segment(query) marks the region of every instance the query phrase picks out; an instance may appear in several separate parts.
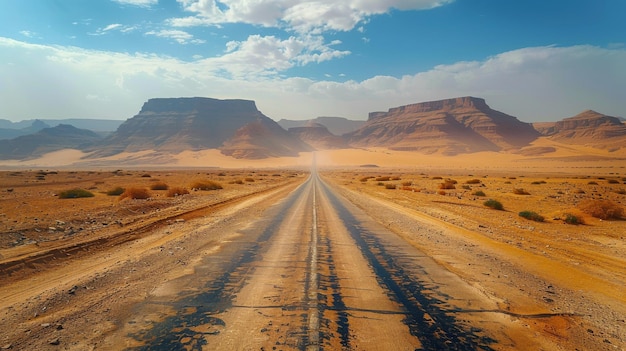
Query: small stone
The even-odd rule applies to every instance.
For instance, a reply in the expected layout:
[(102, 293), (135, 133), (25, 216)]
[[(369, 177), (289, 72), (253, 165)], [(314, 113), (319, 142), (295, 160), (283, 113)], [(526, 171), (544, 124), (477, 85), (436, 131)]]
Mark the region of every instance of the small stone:
[(59, 338), (55, 338), (53, 339), (48, 343), (51, 345), (60, 345), (60, 340)]
[(3, 345), (1, 349), (4, 350), (12, 349), (13, 345), (11, 344), (5, 344), (7, 345)]

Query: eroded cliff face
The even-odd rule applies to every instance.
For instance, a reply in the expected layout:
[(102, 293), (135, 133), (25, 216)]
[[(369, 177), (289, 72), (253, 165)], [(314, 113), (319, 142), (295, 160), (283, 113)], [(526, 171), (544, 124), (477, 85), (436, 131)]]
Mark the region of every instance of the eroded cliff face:
[(605, 115), (592, 110), (587, 110), (575, 116), (556, 122), (551, 128), (542, 130), (543, 134), (556, 141), (569, 144), (580, 144), (602, 149), (616, 150), (622, 148), (626, 148), (626, 125), (618, 118)]
[(386, 112), (372, 112), (365, 126), (348, 135), (351, 145), (374, 147), (380, 146), (400, 150), (413, 150), (431, 153), (453, 154), (483, 151), (499, 151), (517, 149), (527, 145), (540, 135), (530, 124), (522, 122), (512, 116), (491, 109), (486, 103), (484, 99), (472, 97), (457, 98), (420, 103), (393, 108)]
[[(257, 109), (254, 101), (234, 99), (228, 100), (195, 97), (193, 98), (157, 98), (148, 100), (143, 106), (139, 113), (122, 124), (115, 133), (111, 135), (97, 147), (91, 157), (102, 157), (124, 152), (134, 152), (146, 150), (153, 150), (174, 153), (178, 153), (187, 150), (218, 149), (233, 138), (240, 129), (246, 125), (260, 121), (265, 125), (277, 124), (264, 115)], [(297, 154), (301, 149), (280, 152), (267, 150), (263, 153), (256, 153), (257, 158), (260, 154), (275, 155)], [(287, 133), (276, 125), (267, 130), (272, 133)], [(259, 143), (261, 138), (254, 138), (254, 142)], [(234, 147), (234, 143), (230, 142), (230, 151)], [(272, 139), (273, 135), (265, 136)]]

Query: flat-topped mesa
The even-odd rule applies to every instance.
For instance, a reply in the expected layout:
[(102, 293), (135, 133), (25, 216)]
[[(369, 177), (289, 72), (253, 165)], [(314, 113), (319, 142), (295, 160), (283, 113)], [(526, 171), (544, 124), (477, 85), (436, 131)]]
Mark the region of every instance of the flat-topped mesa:
[(436, 111), (446, 111), (464, 108), (472, 108), (480, 110), (490, 109), (484, 99), (468, 96), (462, 97), (441, 100), (425, 102), (391, 108), (386, 112), (373, 112), (369, 114), (368, 120), (394, 115), (409, 113), (424, 113)]
[(254, 101), (250, 100), (236, 99), (227, 99), (223, 100), (211, 98), (199, 97), (191, 97), (189, 98), (153, 98), (144, 103), (139, 114), (155, 114), (172, 112), (177, 113), (185, 113), (201, 111), (208, 113), (214, 113), (223, 111), (227, 111), (231, 114), (244, 113), (259, 113)]

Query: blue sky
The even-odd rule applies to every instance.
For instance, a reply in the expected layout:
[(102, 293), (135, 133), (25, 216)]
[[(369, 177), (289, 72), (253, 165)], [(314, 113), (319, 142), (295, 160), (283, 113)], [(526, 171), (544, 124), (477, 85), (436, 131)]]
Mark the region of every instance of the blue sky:
[(98, 118), (127, 119), (136, 114), (147, 99), (157, 97), (199, 96), (256, 100), (258, 109), (273, 119), (302, 119), (320, 116), (343, 116), (354, 119), (366, 119), (368, 113), (411, 103), (469, 95), (485, 98), (490, 106), (529, 122), (561, 119), (588, 109), (615, 116), (626, 116), (626, 1), (620, 0), (343, 0), (2, 0), (0, 10), (0, 118), (16, 121), (33, 118)]

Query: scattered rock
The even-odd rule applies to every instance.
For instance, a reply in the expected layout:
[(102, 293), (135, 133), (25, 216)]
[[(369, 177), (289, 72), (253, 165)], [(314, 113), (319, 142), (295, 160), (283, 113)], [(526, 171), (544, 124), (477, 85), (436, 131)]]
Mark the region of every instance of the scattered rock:
[(60, 340), (59, 338), (55, 338), (49, 341), (50, 346), (51, 345), (60, 345)]

